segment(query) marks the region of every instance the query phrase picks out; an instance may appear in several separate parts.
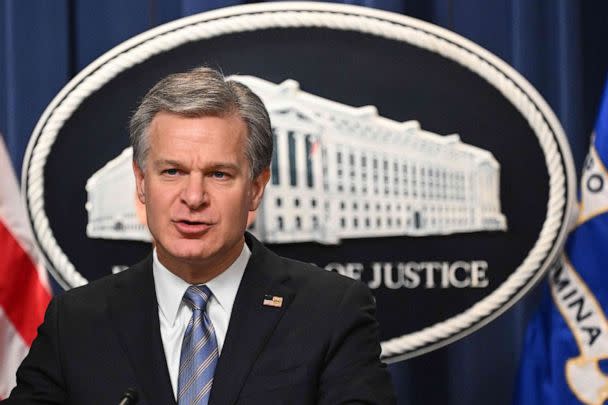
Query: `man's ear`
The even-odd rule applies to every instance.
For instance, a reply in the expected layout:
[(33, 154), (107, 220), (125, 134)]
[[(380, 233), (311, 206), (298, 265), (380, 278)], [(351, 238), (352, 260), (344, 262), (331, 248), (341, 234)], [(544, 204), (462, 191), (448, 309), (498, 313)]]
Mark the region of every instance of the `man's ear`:
[(261, 202), (266, 184), (268, 183), (270, 176), (270, 168), (265, 168), (254, 180), (253, 178), (252, 185), (250, 203), (249, 211), (255, 211), (258, 207)]
[(135, 177), (137, 197), (142, 204), (145, 204), (145, 191), (144, 172), (139, 166), (135, 160), (133, 160), (132, 164)]

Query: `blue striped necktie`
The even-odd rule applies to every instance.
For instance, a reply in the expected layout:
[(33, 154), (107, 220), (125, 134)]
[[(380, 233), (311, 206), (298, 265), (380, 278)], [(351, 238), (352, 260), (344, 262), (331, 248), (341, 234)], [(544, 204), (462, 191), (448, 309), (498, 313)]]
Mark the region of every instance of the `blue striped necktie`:
[(185, 332), (182, 344), (180, 358), (180, 365), (178, 377), (178, 405), (208, 404), (209, 396), (212, 385), (214, 372), (218, 361), (218, 346), (213, 326), (205, 310), (212, 293), (207, 286), (190, 286), (184, 295), (183, 301), (190, 306), (193, 312)]

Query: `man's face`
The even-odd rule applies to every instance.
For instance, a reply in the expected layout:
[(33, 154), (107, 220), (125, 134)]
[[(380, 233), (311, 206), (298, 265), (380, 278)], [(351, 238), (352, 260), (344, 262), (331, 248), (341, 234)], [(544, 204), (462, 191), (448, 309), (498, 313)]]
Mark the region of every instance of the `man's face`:
[(176, 273), (199, 271), (213, 276), (222, 271), (234, 261), (241, 251), (249, 212), (257, 209), (269, 176), (268, 169), (252, 181), (248, 161), (245, 155), (247, 128), (243, 120), (238, 116), (190, 118), (160, 111), (155, 117), (149, 127), (150, 147), (143, 172), (134, 162), (138, 198), (145, 204), (148, 226), (155, 241), (159, 259), (167, 268)]

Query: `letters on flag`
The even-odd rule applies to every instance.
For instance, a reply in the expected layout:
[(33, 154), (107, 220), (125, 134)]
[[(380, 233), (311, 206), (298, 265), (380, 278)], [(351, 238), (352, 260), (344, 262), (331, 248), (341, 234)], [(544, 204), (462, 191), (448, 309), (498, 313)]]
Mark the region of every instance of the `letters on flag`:
[(608, 85), (604, 94), (589, 153), (583, 169), (580, 186), (578, 216), (575, 228), (569, 236), (562, 259), (549, 273), (549, 292), (543, 301), (539, 312), (529, 326), (521, 363), (518, 389), (514, 401), (517, 405), (548, 404), (560, 405), (570, 404), (603, 405), (608, 399), (608, 377), (604, 363), (608, 358), (608, 323), (605, 310), (608, 305), (608, 175), (606, 167), (608, 163)]

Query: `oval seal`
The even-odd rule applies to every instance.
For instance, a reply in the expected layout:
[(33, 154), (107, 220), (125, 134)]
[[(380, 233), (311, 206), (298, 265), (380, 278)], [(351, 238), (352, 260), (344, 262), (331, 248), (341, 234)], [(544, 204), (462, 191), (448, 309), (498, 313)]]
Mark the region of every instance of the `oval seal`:
[(265, 102), (272, 118), (275, 145), (271, 180), (250, 231), (279, 254), (310, 262), (365, 282), (376, 296), (384, 360), (397, 361), (448, 344), (489, 322), (516, 302), (541, 278), (562, 246), (575, 197), (573, 164), (563, 130), (549, 107), (525, 79), (491, 53), (452, 32), (405, 16), (352, 6), (311, 3), (271, 3), (228, 8), (180, 19), (138, 35), (104, 54), (72, 79), (47, 107), (31, 136), (22, 175), (29, 216), (38, 243), (55, 278), (67, 289), (120, 270), (146, 256), (151, 247), (140, 208), (135, 205), (127, 129), (128, 118), (145, 92), (164, 75), (206, 64), (250, 86)]

